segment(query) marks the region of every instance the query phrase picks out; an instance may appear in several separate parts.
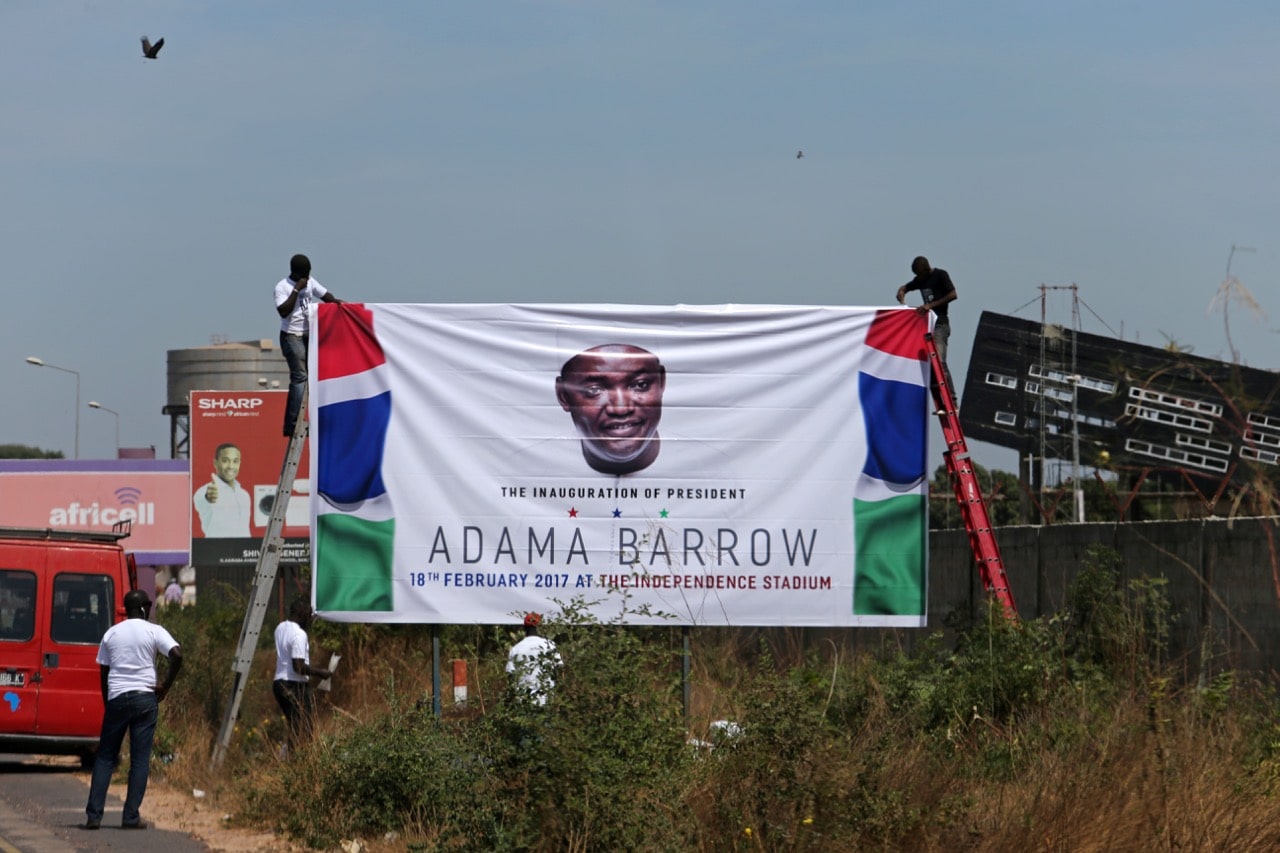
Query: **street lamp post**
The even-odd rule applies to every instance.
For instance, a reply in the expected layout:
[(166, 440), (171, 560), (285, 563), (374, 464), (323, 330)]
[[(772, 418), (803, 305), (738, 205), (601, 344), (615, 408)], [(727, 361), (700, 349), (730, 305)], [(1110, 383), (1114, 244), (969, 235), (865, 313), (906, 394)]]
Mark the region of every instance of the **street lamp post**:
[(107, 407), (96, 401), (90, 401), (87, 405), (91, 408), (98, 409), (112, 414), (115, 418), (115, 445), (118, 457), (120, 445), (119, 422), (119, 413), (111, 408)]
[(80, 416), (79, 412), (80, 398), (80, 375), (79, 371), (61, 367), (45, 361), (37, 357), (32, 356), (25, 359), (27, 363), (41, 367), (46, 367), (75, 375), (76, 381), (75, 428), (74, 458), (79, 459), (79, 432)]

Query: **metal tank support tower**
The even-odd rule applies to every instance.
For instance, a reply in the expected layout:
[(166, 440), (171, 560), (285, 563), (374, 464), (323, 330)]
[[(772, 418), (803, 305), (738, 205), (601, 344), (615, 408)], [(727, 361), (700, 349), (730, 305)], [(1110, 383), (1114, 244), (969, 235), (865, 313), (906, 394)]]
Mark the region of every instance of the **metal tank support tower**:
[(266, 388), (288, 388), (288, 368), (276, 342), (268, 338), (241, 342), (215, 342), (207, 346), (167, 351), (167, 402), (161, 413), (170, 416), (170, 454), (172, 458), (189, 458), (189, 395), (191, 391), (211, 390), (254, 391)]

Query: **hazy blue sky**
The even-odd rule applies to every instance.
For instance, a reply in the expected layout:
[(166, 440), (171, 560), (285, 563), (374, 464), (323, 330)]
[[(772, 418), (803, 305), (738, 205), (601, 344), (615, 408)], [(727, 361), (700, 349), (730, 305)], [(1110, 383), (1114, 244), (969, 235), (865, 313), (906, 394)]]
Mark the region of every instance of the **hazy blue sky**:
[[(1171, 338), (1210, 358), (1228, 355), (1221, 313), (1206, 313), (1235, 243), (1257, 251), (1236, 253), (1232, 268), (1270, 316), (1232, 309), (1232, 337), (1248, 365), (1278, 368), (1275, 270), (1280, 244), (1280, 7), (1273, 2), (650, 2), (284, 2), (280, 0), (0, 0), (0, 273), (6, 306), (0, 328), (0, 440), (73, 452), (74, 378), (24, 364), (29, 354), (82, 372), (82, 397), (120, 410), (122, 444), (167, 447), (166, 352), (226, 339), (276, 338), (271, 291), (295, 251), (311, 254), (316, 277), (346, 300), (378, 301), (890, 304), (916, 253), (951, 271), (961, 297), (953, 306), (952, 372), (962, 377), (981, 310), (1039, 318), (1038, 285), (1078, 283), (1085, 331), (1123, 336), (1158, 345)], [(81, 457), (114, 455), (111, 415), (81, 409)], [(1013, 469), (1013, 452), (977, 446), (983, 463)], [(138, 36), (167, 39), (158, 62), (143, 61)], [(1071, 323), (1066, 294), (1054, 294), (1049, 320)]]

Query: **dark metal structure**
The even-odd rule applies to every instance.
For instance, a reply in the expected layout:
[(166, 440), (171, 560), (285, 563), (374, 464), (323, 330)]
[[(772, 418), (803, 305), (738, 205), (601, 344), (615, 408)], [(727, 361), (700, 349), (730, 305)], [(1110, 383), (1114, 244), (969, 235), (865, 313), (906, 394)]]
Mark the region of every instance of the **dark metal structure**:
[(1085, 467), (1138, 472), (1141, 480), (1151, 475), (1177, 477), (1203, 493), (1219, 495), (1231, 485), (1280, 474), (1280, 373), (1253, 368), (984, 311), (981, 316), (967, 373), (960, 419), (965, 433), (972, 438), (1015, 449), (1024, 460), (1072, 459), (1075, 452)]

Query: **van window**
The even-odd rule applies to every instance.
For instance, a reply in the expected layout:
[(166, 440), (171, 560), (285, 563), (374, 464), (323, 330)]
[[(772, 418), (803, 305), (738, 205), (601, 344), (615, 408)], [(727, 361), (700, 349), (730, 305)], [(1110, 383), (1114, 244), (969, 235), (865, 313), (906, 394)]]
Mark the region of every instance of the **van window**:
[(0, 641), (14, 641), (23, 642), (31, 640), (34, 634), (35, 612), (36, 576), (32, 572), (0, 569)]
[(107, 575), (63, 573), (55, 576), (53, 588), (53, 609), (51, 621), (51, 637), (55, 642), (96, 644), (100, 642), (107, 629), (113, 624), (114, 590), (112, 579)]

